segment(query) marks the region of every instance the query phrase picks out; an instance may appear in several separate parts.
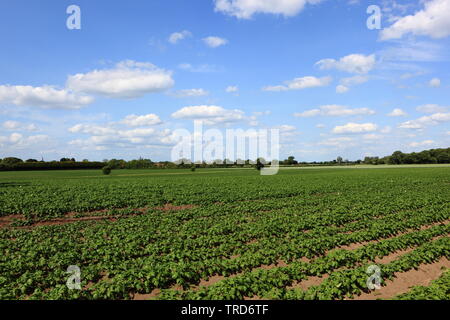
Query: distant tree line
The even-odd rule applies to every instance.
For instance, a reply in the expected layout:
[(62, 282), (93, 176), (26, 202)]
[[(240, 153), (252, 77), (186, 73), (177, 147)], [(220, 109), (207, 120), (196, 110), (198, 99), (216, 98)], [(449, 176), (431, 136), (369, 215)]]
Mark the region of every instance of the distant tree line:
[[(149, 159), (145, 159), (141, 158), (128, 161), (121, 159), (113, 159), (93, 162), (85, 159), (80, 162), (73, 158), (62, 158), (58, 161), (54, 161), (46, 162), (42, 160), (30, 159), (24, 160), (13, 157), (8, 157), (0, 160), (0, 171), (52, 170), (96, 169), (101, 169), (106, 166), (112, 169), (173, 169), (180, 168), (185, 169), (206, 168), (253, 167), (259, 170), (266, 165), (271, 165), (270, 161), (260, 158), (255, 161), (249, 160), (239, 160), (232, 161), (228, 159), (222, 160), (216, 160), (211, 163), (208, 162), (194, 163), (187, 159), (181, 159), (175, 162), (166, 161), (154, 162)], [(450, 163), (450, 148), (445, 149), (433, 149), (415, 153), (404, 153), (400, 151), (396, 151), (392, 155), (381, 158), (379, 157), (365, 157), (364, 160), (350, 161), (339, 156), (335, 160), (319, 162), (298, 162), (293, 155), (287, 159), (279, 161), (279, 164), (283, 166), (335, 166), (361, 164), (369, 164), (373, 165), (388, 164), (443, 164)]]
[(382, 164), (443, 164), (450, 163), (450, 148), (446, 149), (434, 149), (422, 151), (423, 152), (404, 153), (400, 151), (395, 151), (391, 156), (387, 156), (382, 158), (376, 157), (366, 157), (362, 163), (375, 165)]
[(339, 156), (335, 160), (319, 162), (297, 162), (292, 155), (285, 160), (280, 162), (280, 165), (289, 166), (334, 166), (345, 165), (366, 164), (375, 165), (388, 164), (392, 165), (401, 164), (446, 164), (450, 163), (450, 147), (445, 149), (434, 149), (422, 151), (423, 152), (404, 153), (400, 151), (395, 151), (392, 155), (383, 157), (366, 157), (362, 160), (350, 161)]
[(76, 162), (75, 159), (68, 159), (64, 158), (59, 161), (51, 161), (49, 162), (39, 161), (35, 159), (29, 159), (25, 161), (21, 159), (13, 157), (9, 157), (1, 160), (0, 163), (0, 171), (20, 171), (43, 170), (65, 170), (88, 169), (99, 169), (106, 165), (102, 162), (89, 162), (91, 161)]

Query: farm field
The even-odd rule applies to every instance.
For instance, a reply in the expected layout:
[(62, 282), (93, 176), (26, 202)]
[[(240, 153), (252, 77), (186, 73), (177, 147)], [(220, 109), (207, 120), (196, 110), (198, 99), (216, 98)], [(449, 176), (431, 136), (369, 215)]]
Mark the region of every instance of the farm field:
[[(0, 299), (137, 299), (227, 299), (231, 300), (254, 299), (310, 300), (377, 299), (450, 299), (450, 166), (351, 168), (282, 169), (276, 176), (260, 176), (256, 170), (241, 169), (155, 170), (114, 170), (110, 176), (103, 176), (100, 171), (84, 171), (0, 172)], [(68, 266), (78, 266), (81, 271), (81, 290), (71, 290), (66, 286)], [(368, 266), (377, 265), (381, 271), (381, 289), (372, 291), (367, 288)]]

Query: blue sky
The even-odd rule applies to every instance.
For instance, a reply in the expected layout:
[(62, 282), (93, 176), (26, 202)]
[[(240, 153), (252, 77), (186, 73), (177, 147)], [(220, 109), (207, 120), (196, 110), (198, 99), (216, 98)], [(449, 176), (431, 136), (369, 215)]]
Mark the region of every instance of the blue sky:
[[(209, 128), (281, 129), (281, 158), (293, 155), (301, 161), (328, 160), (341, 156), (353, 160), (375, 155), (384, 156), (398, 150), (406, 152), (450, 146), (450, 0), (407, 1), (305, 0), (215, 0), (185, 1), (181, 0), (83, 1), (44, 0), (37, 2), (21, 0), (0, 2), (0, 35), (3, 41), (0, 60), (0, 158), (12, 156), (50, 160), (65, 157), (96, 160), (116, 158), (132, 159), (140, 156), (157, 160), (168, 160), (173, 146), (173, 130), (181, 128), (192, 130), (192, 119), (205, 120)], [(366, 25), (368, 5), (378, 5), (381, 10), (381, 30), (369, 30)], [(68, 5), (78, 5), (81, 11), (81, 30), (69, 30), (66, 25)]]

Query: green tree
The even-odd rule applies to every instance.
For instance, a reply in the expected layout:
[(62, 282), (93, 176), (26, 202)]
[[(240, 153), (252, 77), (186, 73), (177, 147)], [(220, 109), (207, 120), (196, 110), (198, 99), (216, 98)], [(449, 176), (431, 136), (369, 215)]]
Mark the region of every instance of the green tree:
[(2, 160), (2, 164), (6, 165), (7, 166), (12, 166), (19, 163), (23, 163), (23, 160), (15, 157), (7, 157)]
[(264, 164), (259, 157), (256, 162), (256, 166), (255, 166), (258, 171), (259, 171), (266, 166)]
[(104, 175), (108, 175), (110, 174), (112, 170), (111, 167), (107, 166), (106, 166), (102, 168), (102, 172)]

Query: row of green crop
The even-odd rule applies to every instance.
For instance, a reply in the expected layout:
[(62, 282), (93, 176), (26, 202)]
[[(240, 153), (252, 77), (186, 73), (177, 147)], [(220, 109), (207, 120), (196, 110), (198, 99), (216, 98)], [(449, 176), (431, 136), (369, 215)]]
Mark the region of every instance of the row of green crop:
[[(112, 286), (123, 277), (127, 279), (125, 287), (117, 294), (124, 299), (129, 291), (134, 290), (143, 293), (154, 288), (168, 287), (173, 284), (188, 285), (215, 274), (227, 275), (257, 267), (263, 264), (271, 264), (280, 259), (288, 260), (320, 254), (337, 246), (362, 241), (372, 240), (390, 236), (414, 227), (448, 219), (449, 213), (439, 209), (431, 213), (418, 212), (402, 213), (404, 221), (394, 216), (383, 219), (367, 219), (371, 223), (370, 227), (350, 234), (338, 232), (339, 228), (332, 227), (336, 233), (326, 236), (331, 228), (320, 226), (307, 233), (295, 233), (288, 237), (272, 236), (267, 232), (272, 225), (272, 221), (261, 220), (256, 223), (246, 223), (239, 225), (238, 221), (243, 221), (244, 217), (236, 214), (220, 216), (220, 223), (212, 216), (207, 219), (198, 219), (191, 217), (184, 223), (186, 213), (174, 213), (170, 215), (161, 212), (151, 215), (127, 219), (112, 224), (104, 223), (91, 226), (87, 223), (55, 227), (40, 228), (30, 233), (19, 231), (11, 231), (4, 233), (2, 238), (6, 240), (1, 248), (3, 258), (2, 263), (5, 288), (3, 294), (15, 288), (14, 294), (27, 295), (35, 293), (37, 287), (42, 290), (54, 287), (64, 278), (64, 269), (66, 265), (76, 264), (82, 266), (85, 281), (97, 282), (101, 277), (101, 273), (106, 271), (112, 279), (112, 283), (100, 282), (92, 287), (92, 294), (100, 298), (99, 292), (104, 288)], [(251, 239), (248, 235), (260, 235), (259, 242), (246, 244)], [(291, 220), (286, 220), (284, 224), (287, 231), (291, 228)], [(208, 215), (197, 208), (197, 214)], [(232, 259), (228, 258), (233, 255), (240, 255)], [(34, 279), (28, 284), (30, 278)]]
[[(351, 267), (368, 257), (353, 256), (345, 251), (338, 254), (332, 252), (311, 264), (313, 269), (295, 261), (303, 257), (313, 258), (337, 247), (359, 242), (384, 239), (450, 218), (448, 179), (443, 171), (432, 170), (412, 177), (396, 174), (366, 173), (318, 176), (308, 173), (304, 175), (280, 176), (265, 180), (260, 176), (234, 177), (213, 177), (137, 179), (109, 180), (87, 179), (24, 183), (20, 186), (0, 187), (0, 206), (6, 213), (26, 211), (32, 218), (37, 211), (42, 218), (61, 215), (65, 211), (83, 211), (87, 209), (120, 208), (98, 214), (124, 216), (116, 222), (86, 222), (24, 230), (0, 230), (0, 299), (32, 298), (73, 299), (129, 298), (131, 292), (148, 293), (157, 288), (169, 288), (176, 283), (187, 288), (214, 275), (227, 276), (245, 271), (252, 276), (244, 281), (241, 276), (223, 281), (205, 290), (207, 297), (224, 298), (231, 292), (237, 297), (254, 294), (263, 296), (275, 288), (285, 289), (285, 283), (309, 276), (331, 272), (344, 265)], [(176, 204), (196, 204), (201, 206), (186, 210), (168, 212), (150, 209), (144, 216), (127, 217), (139, 211), (132, 208), (159, 206), (169, 202)], [(65, 285), (68, 265), (77, 265), (81, 267), (83, 291), (69, 291)], [(286, 270), (277, 268), (273, 271), (250, 271), (262, 265), (274, 264), (279, 260), (292, 262)], [(179, 291), (164, 291), (162, 298), (179, 297)], [(392, 253), (393, 248), (376, 247), (380, 254)], [(255, 281), (261, 285), (255, 293), (248, 288)], [(411, 246), (427, 240), (420, 237)], [(429, 229), (449, 232), (444, 227)], [(293, 278), (287, 270), (299, 276)]]
[[(307, 291), (295, 290), (289, 290), (282, 294), (280, 298), (297, 300), (302, 299), (312, 299), (329, 300), (342, 299), (346, 297), (352, 297), (368, 291), (367, 284), (367, 272), (369, 265), (367, 265), (351, 270), (346, 270), (332, 273), (329, 278), (325, 279), (320, 285), (311, 287)], [(413, 251), (402, 256), (398, 259), (385, 265), (381, 265), (381, 284), (385, 285), (387, 279), (393, 279), (396, 273), (402, 273), (416, 268), (422, 264), (429, 264), (437, 261), (442, 257), (450, 258), (450, 238), (445, 237), (423, 245)]]
[[(163, 290), (160, 299), (239, 299), (256, 296), (274, 299), (326, 299), (343, 298), (346, 294), (368, 291), (366, 283), (367, 277), (367, 266), (343, 271), (333, 272), (340, 267), (353, 268), (356, 264), (366, 263), (385, 256), (393, 252), (414, 246), (422, 245), (413, 252), (420, 252), (420, 259), (412, 259), (413, 263), (399, 264), (406, 268), (414, 267), (418, 263), (428, 263), (444, 255), (449, 256), (450, 238), (437, 239), (430, 245), (429, 241), (437, 236), (448, 234), (450, 230), (449, 226), (437, 226), (430, 229), (404, 235), (397, 238), (384, 240), (352, 251), (342, 250), (336, 250), (309, 263), (301, 262), (295, 262), (286, 267), (279, 267), (268, 270), (260, 269), (221, 281), (209, 287), (203, 287), (198, 290), (181, 292), (176, 290)], [(318, 276), (329, 273), (331, 280), (323, 283), (320, 288), (312, 287), (306, 292), (296, 289), (289, 290), (285, 288), (295, 282), (304, 280), (311, 276)], [(388, 278), (399, 269), (382, 267), (382, 277)], [(337, 289), (327, 287), (330, 283)], [(348, 285), (348, 281), (352, 281), (352, 285)], [(347, 283), (343, 280), (348, 276)], [(355, 292), (351, 289), (360, 290)]]
[[(166, 176), (132, 177), (128, 178), (112, 177), (104, 178), (98, 177), (70, 179), (26, 180), (0, 182), (0, 211), (2, 215), (15, 214), (24, 214), (30, 217), (56, 217), (68, 212), (82, 212), (106, 209), (154, 207), (170, 203), (177, 205), (185, 204), (206, 205), (218, 202), (225, 203), (234, 203), (238, 206), (240, 201), (275, 199), (283, 199), (287, 200), (291, 197), (303, 197), (319, 204), (328, 200), (334, 200), (329, 207), (338, 208), (343, 203), (352, 201), (356, 203), (365, 197), (371, 198), (381, 197), (393, 199), (407, 203), (424, 197), (430, 200), (430, 204), (439, 199), (448, 199), (449, 190), (442, 187), (450, 179), (445, 175), (446, 171), (432, 169), (417, 178), (394, 174), (396, 169), (389, 172), (366, 173), (358, 170), (345, 172), (345, 174), (323, 173), (317, 176), (308, 172), (291, 172), (272, 177), (265, 177), (248, 175), (240, 176), (231, 175), (218, 177), (203, 175), (185, 177), (181, 176), (164, 177)], [(367, 207), (377, 203), (366, 201)], [(266, 203), (267, 210), (273, 209)], [(388, 205), (387, 200), (380, 203)], [(430, 189), (436, 192), (430, 193)]]

